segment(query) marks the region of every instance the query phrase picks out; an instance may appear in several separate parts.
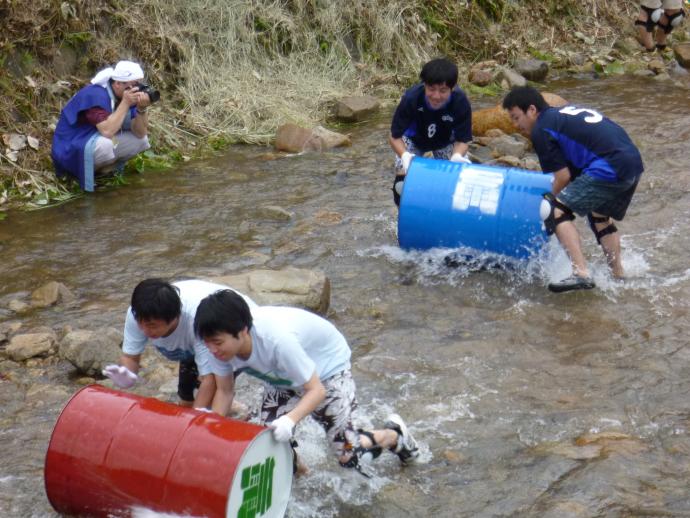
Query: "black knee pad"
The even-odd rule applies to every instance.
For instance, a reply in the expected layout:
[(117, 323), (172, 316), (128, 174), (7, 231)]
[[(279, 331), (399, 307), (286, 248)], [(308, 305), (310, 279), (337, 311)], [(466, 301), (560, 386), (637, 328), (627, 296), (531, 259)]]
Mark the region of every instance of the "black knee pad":
[[(544, 223), (545, 229), (548, 235), (554, 234), (557, 226), (562, 222), (575, 220), (575, 216), (571, 209), (570, 209), (559, 201), (556, 198), (552, 193), (546, 193), (543, 195), (544, 199), (541, 203), (540, 210), (540, 215)], [(560, 216), (555, 218), (555, 210), (556, 208), (560, 209), (564, 213)]]
[(368, 437), (372, 444), (372, 446), (368, 448), (362, 447), (361, 445), (352, 449), (352, 455), (348, 461), (344, 462), (340, 462), (341, 466), (348, 468), (354, 468), (366, 477), (370, 475), (364, 472), (360, 460), (365, 459), (368, 461), (378, 458), (382, 452), (382, 447), (378, 445), (374, 437), (373, 433), (362, 429), (358, 429), (357, 432)]
[(607, 216), (600, 217), (598, 216), (594, 216), (591, 212), (587, 216), (589, 225), (597, 240), (597, 244), (601, 244), (601, 238), (609, 234), (613, 234), (618, 230), (614, 223), (612, 222), (601, 230), (597, 230), (595, 223), (602, 223), (609, 222), (610, 218)]
[(683, 8), (680, 11), (670, 15), (667, 14), (666, 16), (668, 20), (667, 24), (663, 24), (659, 23), (659, 27), (663, 29), (666, 34), (668, 34), (673, 31), (673, 29), (681, 24), (685, 16), (685, 12)]
[(662, 15), (664, 11), (660, 8), (654, 9), (646, 6), (640, 6), (642, 10), (646, 11), (647, 17), (647, 21), (636, 20), (634, 25), (644, 26), (647, 32), (651, 33), (654, 29)]

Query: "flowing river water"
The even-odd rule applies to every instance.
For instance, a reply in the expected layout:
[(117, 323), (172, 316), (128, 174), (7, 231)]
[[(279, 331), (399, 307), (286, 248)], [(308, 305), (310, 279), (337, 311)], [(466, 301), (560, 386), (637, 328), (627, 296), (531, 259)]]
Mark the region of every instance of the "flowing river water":
[[(377, 459), (372, 480), (342, 469), (324, 451), (327, 442), (314, 422), (306, 422), (298, 436), (312, 473), (294, 482), (288, 516), (398, 517), (402, 516), (487, 517), (690, 516), (690, 299), (690, 238), (684, 229), (690, 215), (690, 104), (687, 90), (649, 78), (619, 78), (558, 80), (545, 87), (572, 102), (596, 108), (623, 126), (640, 148), (647, 168), (626, 218), (621, 224), (627, 281), (618, 284), (609, 278), (603, 257), (584, 221), (577, 221), (599, 290), (557, 295), (545, 289), (549, 280), (566, 275), (568, 264), (559, 247), (551, 243), (544, 257), (515, 269), (483, 271), (445, 267), (441, 254), (401, 252), (396, 243), (396, 213), (390, 194), (392, 155), (387, 143), (389, 113), (351, 129), (353, 147), (270, 160), (259, 147), (237, 147), (212, 160), (188, 163), (172, 171), (138, 176), (126, 187), (87, 196), (63, 206), (29, 213), (14, 213), (0, 224), (0, 307), (53, 279), (64, 283), (77, 294), (80, 304), (31, 312), (24, 319), (24, 331), (41, 326), (87, 328), (122, 325), (132, 286), (150, 275), (174, 278), (212, 276), (256, 268), (304, 267), (324, 270), (333, 285), (329, 317), (350, 340), (362, 423), (378, 425), (392, 409), (401, 414), (422, 446), (422, 464), (402, 469), (392, 454)], [(55, 517), (43, 488), (43, 462), (52, 427), (68, 396), (78, 389), (69, 365), (59, 363), (41, 373), (45, 384), (64, 384), (70, 389), (61, 397), (29, 397), (26, 384), (0, 377), (0, 517)], [(292, 213), (290, 220), (275, 220), (264, 208), (279, 205)], [(238, 398), (255, 399), (258, 391), (251, 383)], [(0, 310), (0, 323), (18, 319), (9, 310)], [(485, 99), (474, 107), (497, 102)]]

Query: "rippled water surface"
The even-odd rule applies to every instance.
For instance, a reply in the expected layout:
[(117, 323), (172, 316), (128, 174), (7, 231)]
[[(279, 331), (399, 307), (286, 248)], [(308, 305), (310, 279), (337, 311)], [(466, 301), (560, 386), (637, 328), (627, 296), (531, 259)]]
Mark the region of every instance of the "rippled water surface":
[[(405, 253), (396, 246), (396, 214), (389, 191), (391, 152), (387, 144), (388, 116), (351, 128), (353, 147), (317, 154), (270, 159), (262, 148), (238, 147), (215, 159), (133, 179), (132, 185), (43, 211), (13, 214), (0, 224), (0, 307), (53, 279), (65, 283), (79, 296), (79, 307), (42, 310), (26, 317), (24, 330), (40, 326), (94, 329), (105, 324), (121, 327), (132, 287), (143, 278), (208, 276), (260, 267), (279, 268), (290, 265), (325, 270), (332, 284), (330, 317), (351, 343), (362, 423), (378, 425), (392, 409), (402, 414), (422, 446), (422, 464), (402, 470), (392, 455), (380, 457), (372, 480), (342, 470), (324, 453), (325, 439), (313, 422), (303, 425), (299, 439), (313, 473), (295, 482), (288, 516), (398, 516), (481, 517), (690, 516), (690, 359), (688, 310), (690, 277), (688, 254), (690, 104), (687, 90), (646, 79), (624, 78), (551, 82), (546, 88), (572, 102), (594, 107), (625, 127), (642, 152), (647, 169), (626, 219), (621, 224), (627, 281), (621, 284), (611, 281), (601, 253), (583, 221), (578, 222), (599, 290), (555, 296), (546, 290), (546, 283), (567, 273), (567, 261), (558, 246), (551, 246), (539, 261), (510, 270), (484, 271), (445, 267), (442, 253)], [(78, 385), (69, 385), (70, 367), (60, 364), (44, 373), (45, 383), (64, 383), (70, 390), (42, 399), (24, 393), (29, 387), (0, 379), (0, 516), (55, 516), (44, 494), (42, 466), (50, 432), (61, 407)], [(291, 220), (276, 220), (266, 208), (278, 205), (292, 213)], [(255, 386), (247, 386), (247, 399), (256, 398)], [(14, 320), (10, 311), (2, 310), (0, 320)]]

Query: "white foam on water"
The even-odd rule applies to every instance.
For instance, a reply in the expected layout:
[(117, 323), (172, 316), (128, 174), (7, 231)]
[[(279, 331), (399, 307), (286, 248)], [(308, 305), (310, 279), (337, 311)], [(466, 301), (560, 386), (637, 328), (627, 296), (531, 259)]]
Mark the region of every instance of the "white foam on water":
[[(394, 482), (400, 473), (400, 462), (396, 456), (384, 451), (376, 460), (363, 463), (363, 469), (371, 478), (367, 478), (355, 470), (341, 467), (332, 453), (324, 432), (320, 425), (311, 418), (306, 418), (299, 426), (295, 437), (298, 443), (298, 454), (309, 469), (308, 474), (293, 479), (293, 486), (286, 516), (293, 518), (320, 517), (335, 517), (344, 503), (350, 506), (363, 506), (370, 505), (381, 490), (386, 486)], [(420, 449), (419, 463), (427, 463), (433, 458), (432, 454), (423, 440), (423, 433), (416, 423), (412, 423), (404, 416), (404, 407), (395, 408), (386, 402), (375, 398), (360, 405), (353, 415), (353, 421), (356, 427), (370, 430), (382, 428), (384, 419), (392, 412), (400, 413), (417, 441)]]
[[(444, 284), (456, 286), (464, 282), (479, 271), (489, 271), (502, 278), (507, 278), (506, 289), (510, 292), (526, 283), (545, 287), (548, 283), (558, 281), (571, 275), (572, 271), (570, 260), (556, 238), (552, 236), (533, 258), (521, 260), (465, 248), (437, 248), (426, 250), (404, 250), (399, 247), (390, 245), (377, 246), (357, 251), (359, 257), (385, 258), (392, 263), (402, 265), (405, 269), (401, 274), (425, 286)], [(622, 281), (612, 277), (600, 247), (590, 242), (584, 251), (590, 271), (600, 293), (614, 301), (620, 296), (627, 296), (631, 290), (645, 292), (653, 298), (659, 288), (673, 288), (690, 280), (690, 268), (679, 271), (654, 273), (654, 268), (651, 262), (656, 248), (663, 247), (662, 241), (675, 238), (679, 229), (670, 228), (660, 231), (622, 237), (623, 265), (626, 277)], [(448, 258), (460, 258), (455, 264), (449, 267)]]

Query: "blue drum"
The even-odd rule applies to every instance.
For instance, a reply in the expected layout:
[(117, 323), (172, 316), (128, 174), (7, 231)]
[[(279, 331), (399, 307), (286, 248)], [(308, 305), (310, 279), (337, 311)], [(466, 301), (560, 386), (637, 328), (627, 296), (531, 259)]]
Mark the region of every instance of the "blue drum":
[(550, 192), (553, 175), (516, 168), (457, 163), (448, 161), (415, 157), (411, 162), (404, 184), (399, 211), (398, 236), (400, 246), (405, 249), (455, 248), (466, 247), (522, 259), (530, 257), (549, 239), (541, 223), (540, 208), (543, 193)]

